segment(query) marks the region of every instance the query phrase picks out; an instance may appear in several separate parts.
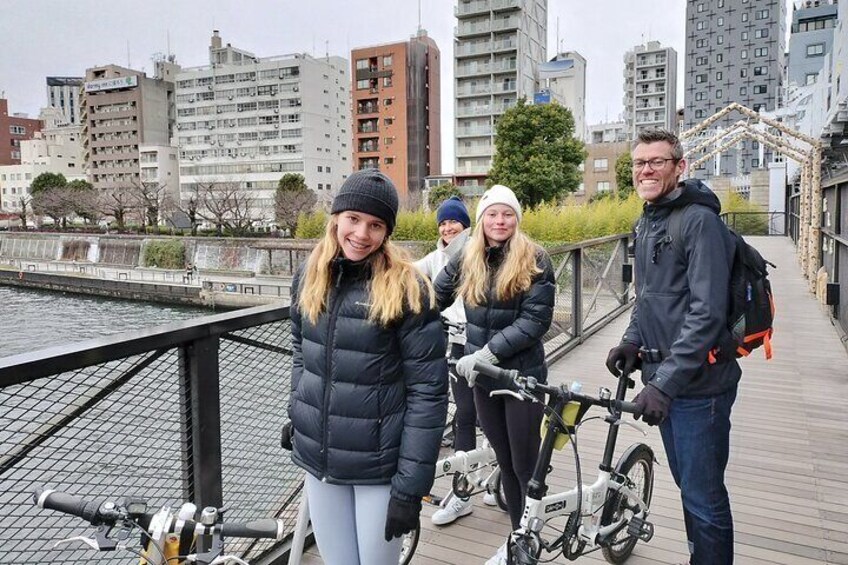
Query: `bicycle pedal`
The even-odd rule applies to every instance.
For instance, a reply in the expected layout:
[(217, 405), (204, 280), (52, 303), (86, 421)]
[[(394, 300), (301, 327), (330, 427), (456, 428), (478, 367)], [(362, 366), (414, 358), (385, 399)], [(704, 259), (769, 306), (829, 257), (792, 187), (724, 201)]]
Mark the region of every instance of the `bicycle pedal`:
[(651, 540), (654, 534), (654, 527), (652, 523), (648, 522), (643, 518), (637, 516), (633, 516), (628, 523), (627, 532), (629, 536), (635, 537), (645, 542), (647, 542)]

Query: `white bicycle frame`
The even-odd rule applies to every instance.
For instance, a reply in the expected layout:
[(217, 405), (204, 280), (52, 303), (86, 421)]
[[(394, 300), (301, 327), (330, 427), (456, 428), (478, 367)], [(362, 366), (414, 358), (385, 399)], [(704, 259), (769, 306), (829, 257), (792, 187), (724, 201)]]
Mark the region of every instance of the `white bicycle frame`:
[[(629, 487), (612, 480), (610, 471), (600, 471), (596, 481), (591, 485), (582, 485), (582, 513), (581, 524), (578, 530), (578, 538), (592, 548), (598, 547), (597, 540), (611, 533), (621, 526), (625, 518), (605, 526), (601, 526), (600, 522), (608, 492), (615, 491), (626, 496), (629, 504), (639, 509), (634, 514), (640, 517), (646, 517), (648, 509), (641, 497)], [(541, 499), (526, 498), (525, 509), (518, 529), (512, 535), (514, 539), (530, 532), (539, 534), (544, 524), (556, 517), (567, 516), (578, 509), (578, 488), (574, 487), (569, 491), (546, 496)]]

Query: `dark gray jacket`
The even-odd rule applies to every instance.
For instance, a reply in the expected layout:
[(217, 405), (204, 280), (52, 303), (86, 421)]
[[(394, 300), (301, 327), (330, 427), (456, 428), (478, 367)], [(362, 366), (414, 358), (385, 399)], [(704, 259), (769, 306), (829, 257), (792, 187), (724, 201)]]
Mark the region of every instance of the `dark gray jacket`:
[(392, 496), (411, 501), (428, 494), (432, 485), (447, 408), (447, 369), (443, 331), (437, 310), (424, 308), (420, 314), (409, 313), (390, 327), (385, 328), (368, 321), (370, 269), (366, 262), (354, 263), (342, 258), (332, 264), (334, 283), (325, 310), (314, 324), (302, 316), (297, 304), (300, 273), (293, 280), (291, 316), (293, 350), (292, 385), (289, 413), (294, 428), (293, 461), (316, 477), (332, 484), (392, 484)]
[[(636, 301), (623, 341), (661, 352), (662, 362), (642, 362), (642, 379), (644, 383), (650, 382), (671, 397), (684, 396), (706, 396), (722, 393), (737, 383), (742, 375), (736, 360), (710, 365), (707, 361), (709, 352), (727, 329), (728, 287), (735, 243), (719, 216), (720, 204), (714, 193), (699, 180), (686, 180), (680, 184), (681, 191), (677, 197), (646, 205), (636, 227), (635, 261)], [(681, 252), (672, 247), (667, 231), (668, 219), (671, 209), (688, 205), (681, 219), (682, 241), (678, 242)]]
[[(488, 344), (490, 351), (498, 358), (500, 367), (518, 370), (520, 374), (535, 377), (541, 382), (546, 382), (547, 369), (542, 338), (551, 326), (555, 291), (554, 277), (550, 257), (540, 247), (537, 252), (537, 265), (542, 271), (533, 278), (531, 286), (527, 291), (509, 300), (497, 300), (490, 282), (486, 303), (472, 307), (465, 303), (465, 309), (467, 320), (465, 353), (470, 354)], [(459, 284), (462, 254), (455, 255), (438, 276), (435, 282), (437, 301), (440, 309), (452, 303)], [(487, 248), (487, 262), (493, 278), (504, 257), (502, 247)], [(478, 385), (486, 389), (492, 389), (488, 379), (478, 379)]]

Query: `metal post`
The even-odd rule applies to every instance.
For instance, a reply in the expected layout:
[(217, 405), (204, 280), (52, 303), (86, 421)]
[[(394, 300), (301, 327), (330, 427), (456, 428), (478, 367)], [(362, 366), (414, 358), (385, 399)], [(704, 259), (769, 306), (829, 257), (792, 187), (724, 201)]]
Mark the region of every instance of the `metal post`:
[(572, 251), (572, 275), (573, 279), (572, 300), (572, 314), (573, 336), (578, 342), (582, 341), (583, 331), (582, 292), (582, 258), (583, 248), (581, 247)]

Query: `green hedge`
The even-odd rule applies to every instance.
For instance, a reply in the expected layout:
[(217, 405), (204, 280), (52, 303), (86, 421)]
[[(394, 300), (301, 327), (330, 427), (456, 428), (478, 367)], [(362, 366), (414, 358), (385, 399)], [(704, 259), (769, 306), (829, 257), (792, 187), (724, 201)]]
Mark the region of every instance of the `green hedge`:
[(146, 243), (144, 250), (143, 262), (145, 267), (155, 267), (167, 269), (183, 269), (186, 263), (185, 256), (185, 246), (182, 240), (175, 239), (167, 240), (153, 240)]
[(768, 235), (768, 225), (769, 212), (764, 211), (762, 207), (752, 203), (735, 192), (729, 192), (722, 200), (722, 212), (727, 214), (726, 219), (728, 225), (734, 229), (739, 235)]

